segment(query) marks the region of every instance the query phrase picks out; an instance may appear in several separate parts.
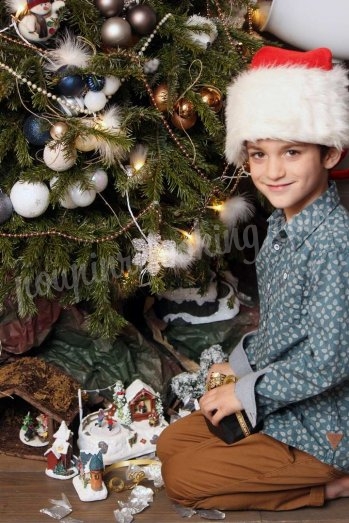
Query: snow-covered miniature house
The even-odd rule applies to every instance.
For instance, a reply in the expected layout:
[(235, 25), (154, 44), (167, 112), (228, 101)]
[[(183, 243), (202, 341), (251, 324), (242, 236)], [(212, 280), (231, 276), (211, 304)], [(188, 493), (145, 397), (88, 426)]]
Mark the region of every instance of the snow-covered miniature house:
[(132, 421), (139, 421), (149, 419), (149, 417), (156, 409), (156, 394), (154, 390), (148, 385), (143, 382), (139, 379), (135, 379), (131, 384), (126, 390), (126, 399), (130, 409)]

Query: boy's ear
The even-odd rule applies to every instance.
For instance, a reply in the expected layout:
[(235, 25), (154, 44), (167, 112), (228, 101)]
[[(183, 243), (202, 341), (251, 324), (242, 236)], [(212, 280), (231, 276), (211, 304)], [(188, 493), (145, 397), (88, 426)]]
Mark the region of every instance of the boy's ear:
[(330, 147), (326, 153), (325, 157), (324, 158), (324, 167), (327, 169), (332, 169), (341, 159), (342, 155), (342, 151), (339, 150), (333, 147)]

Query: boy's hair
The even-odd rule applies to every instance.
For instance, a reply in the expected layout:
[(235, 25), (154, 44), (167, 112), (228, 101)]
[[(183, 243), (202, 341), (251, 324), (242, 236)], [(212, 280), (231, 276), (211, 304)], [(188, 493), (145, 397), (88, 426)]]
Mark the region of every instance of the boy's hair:
[(238, 76), (227, 89), (226, 120), (227, 131), (225, 152), (228, 162), (237, 165), (242, 165), (246, 159), (245, 141), (255, 142), (260, 139), (273, 139), (317, 144), (342, 149), (349, 147), (349, 96), (347, 71), (339, 64), (332, 64), (332, 55), (329, 49), (321, 48), (305, 52), (287, 50), (269, 46), (264, 46), (254, 56), (249, 69)]

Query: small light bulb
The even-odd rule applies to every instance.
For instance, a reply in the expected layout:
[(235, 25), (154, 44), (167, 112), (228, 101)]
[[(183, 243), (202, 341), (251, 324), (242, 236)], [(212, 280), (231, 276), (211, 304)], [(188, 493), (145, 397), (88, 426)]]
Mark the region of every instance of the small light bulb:
[(135, 171), (139, 171), (144, 165), (146, 161), (148, 149), (147, 147), (141, 144), (137, 144), (131, 152), (130, 155), (130, 163), (133, 168)]
[(207, 206), (207, 208), (212, 209), (218, 212), (222, 211), (223, 205), (222, 203), (217, 203), (211, 206)]

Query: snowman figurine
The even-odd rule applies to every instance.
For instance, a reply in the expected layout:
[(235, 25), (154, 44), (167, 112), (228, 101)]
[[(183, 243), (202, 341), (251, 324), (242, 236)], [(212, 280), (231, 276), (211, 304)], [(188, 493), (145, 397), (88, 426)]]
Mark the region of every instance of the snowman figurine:
[(58, 29), (60, 20), (59, 19), (59, 10), (66, 6), (63, 0), (48, 1), (44, 2), (41, 0), (27, 0), (27, 5), (28, 11), (19, 22), (18, 27), (20, 34), (27, 40), (33, 42), (44, 42), (54, 35)]

